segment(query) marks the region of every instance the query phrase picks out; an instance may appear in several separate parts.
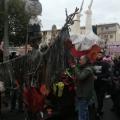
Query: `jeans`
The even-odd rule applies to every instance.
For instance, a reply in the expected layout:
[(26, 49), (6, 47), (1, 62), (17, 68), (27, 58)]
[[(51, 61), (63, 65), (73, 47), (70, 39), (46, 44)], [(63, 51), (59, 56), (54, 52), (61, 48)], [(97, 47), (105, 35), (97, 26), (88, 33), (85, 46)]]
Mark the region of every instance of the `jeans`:
[(88, 106), (89, 100), (86, 100), (82, 98), (77, 99), (79, 100), (79, 105), (78, 116), (79, 120), (89, 120), (89, 113)]
[(103, 106), (103, 101), (106, 91), (107, 90), (101, 89), (95, 89), (97, 97), (98, 103), (98, 108), (97, 112), (100, 116)]
[[(12, 90), (11, 93), (11, 108), (15, 108), (16, 106), (16, 101), (17, 97), (16, 99), (17, 95), (17, 90)], [(23, 99), (21, 94), (19, 92), (19, 99), (18, 97), (19, 104), (19, 108), (22, 108), (23, 106)]]

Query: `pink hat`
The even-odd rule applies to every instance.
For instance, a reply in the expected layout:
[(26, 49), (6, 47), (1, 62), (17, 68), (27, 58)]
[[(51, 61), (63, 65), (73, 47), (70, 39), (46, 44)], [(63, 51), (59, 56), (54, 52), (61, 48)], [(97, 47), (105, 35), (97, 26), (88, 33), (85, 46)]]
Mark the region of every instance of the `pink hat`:
[(111, 61), (111, 57), (104, 57), (103, 60), (108, 62)]

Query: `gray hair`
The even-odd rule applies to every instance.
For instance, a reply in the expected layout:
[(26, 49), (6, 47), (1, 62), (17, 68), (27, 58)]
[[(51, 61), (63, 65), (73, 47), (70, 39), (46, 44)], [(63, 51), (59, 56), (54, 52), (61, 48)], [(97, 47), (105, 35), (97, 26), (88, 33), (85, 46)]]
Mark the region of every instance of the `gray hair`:
[(91, 63), (90, 58), (86, 55), (83, 56), (86, 61), (86, 64)]

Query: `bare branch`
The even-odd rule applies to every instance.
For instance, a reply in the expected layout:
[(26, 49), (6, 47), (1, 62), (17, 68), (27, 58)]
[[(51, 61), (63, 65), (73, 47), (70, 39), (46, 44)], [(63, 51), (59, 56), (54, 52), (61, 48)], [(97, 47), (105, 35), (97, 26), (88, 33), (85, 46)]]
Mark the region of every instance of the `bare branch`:
[(91, 7), (93, 3), (93, 0), (91, 0), (90, 5), (88, 7), (89, 10), (91, 10)]
[(81, 20), (73, 20), (69, 23), (68, 27), (69, 26), (73, 25), (75, 21), (81, 22), (79, 21)]
[(66, 17), (68, 17), (67, 7), (66, 9), (65, 7)]
[(67, 24), (72, 24), (74, 21), (73, 20), (76, 14), (78, 14), (79, 7), (78, 9), (76, 6), (75, 12), (69, 15), (69, 17), (67, 14), (66, 23)]
[(81, 12), (83, 8), (84, 0), (83, 1), (81, 5), (79, 13), (81, 13)]

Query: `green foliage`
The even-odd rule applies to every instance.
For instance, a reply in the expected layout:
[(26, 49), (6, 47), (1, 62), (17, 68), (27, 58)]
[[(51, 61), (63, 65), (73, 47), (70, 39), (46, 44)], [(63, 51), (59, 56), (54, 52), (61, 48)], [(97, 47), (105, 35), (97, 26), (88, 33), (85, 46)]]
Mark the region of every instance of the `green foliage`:
[[(26, 40), (26, 38), (27, 26), (29, 21), (29, 17), (26, 11), (25, 10), (25, 3), (24, 3), (19, 0), (9, 0), (8, 4), (9, 8), (8, 12), (9, 26), (9, 39), (11, 44), (11, 42), (15, 44), (13, 45), (17, 45), (24, 44)], [(1, 17), (0, 18), (0, 28), (2, 28), (4, 24), (4, 11), (1, 7), (1, 4), (3, 7), (3, 2), (1, 2), (0, 5), (0, 16), (3, 16)]]

